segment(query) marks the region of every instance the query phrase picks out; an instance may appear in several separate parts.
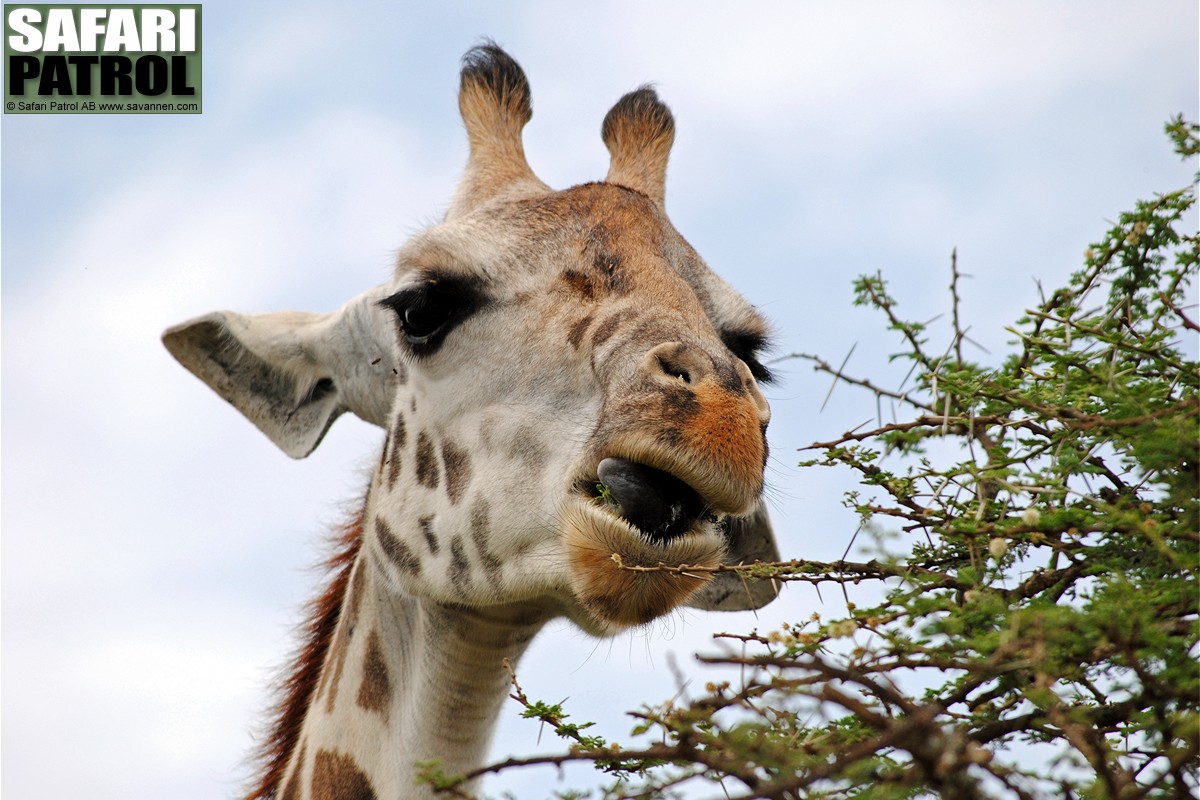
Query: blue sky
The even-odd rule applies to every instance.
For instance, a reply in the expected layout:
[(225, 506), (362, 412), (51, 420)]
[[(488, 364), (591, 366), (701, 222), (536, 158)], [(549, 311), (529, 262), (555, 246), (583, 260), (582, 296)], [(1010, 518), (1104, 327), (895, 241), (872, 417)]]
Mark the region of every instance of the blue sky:
[[(314, 577), (324, 532), (358, 493), (382, 436), (344, 416), (312, 458), (294, 463), (171, 359), (157, 339), (163, 327), (211, 310), (327, 310), (386, 278), (397, 246), (445, 210), (467, 152), (456, 108), (458, 58), (485, 35), (505, 46), (530, 74), (535, 111), (525, 142), (534, 171), (558, 188), (602, 177), (608, 166), (598, 127), (607, 108), (625, 91), (652, 81), (676, 114), (678, 130), (666, 191), (673, 222), (715, 268), (774, 320), (781, 353), (807, 350), (839, 360), (857, 343), (849, 370), (878, 375), (895, 347), (877, 318), (850, 305), (852, 278), (881, 269), (909, 317), (928, 319), (946, 309), (950, 253), (957, 247), (971, 336), (1000, 358), (1015, 317), (1080, 265), (1083, 251), (1133, 200), (1186, 185), (1192, 175), (1170, 150), (1161, 125), (1176, 112), (1197, 120), (1197, 4), (1189, 1), (1143, 3), (606, 3), (582, 9), (551, 2), (437, 4), (204, 3), (204, 113), (200, 116), (4, 116), (0, 125), (3, 293), (2, 472), (3, 789), (19, 796), (54, 796), (211, 798), (236, 795), (252, 734)], [(546, 630), (520, 665), (525, 688), (618, 736), (630, 727), (620, 711), (676, 693), (671, 663), (705, 681), (690, 658), (714, 633), (840, 611), (838, 600), (793, 587), (755, 617), (682, 613), (640, 631), (597, 643), (562, 623)], [(783, 381), (771, 389), (773, 514), (785, 557), (837, 558), (856, 524), (839, 503), (850, 477), (797, 468), (798, 448), (874, 417), (874, 403), (841, 387), (821, 413), (828, 382), (800, 364), (782, 364)], [(498, 756), (542, 751), (552, 745), (508, 706), (493, 749)], [(531, 770), (490, 785), (526, 796), (548, 795), (555, 773)]]

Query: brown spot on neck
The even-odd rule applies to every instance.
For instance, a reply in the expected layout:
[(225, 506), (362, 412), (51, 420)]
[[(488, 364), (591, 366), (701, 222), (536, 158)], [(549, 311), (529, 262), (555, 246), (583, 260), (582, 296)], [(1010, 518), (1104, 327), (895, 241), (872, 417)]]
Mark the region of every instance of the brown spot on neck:
[(326, 694), (326, 713), (333, 711), (349, 648), (350, 641), (357, 626), (360, 606), (366, 580), (364, 570), (360, 570), (351, 576), (350, 585), (342, 611), (343, 622), (337, 628), (322, 679), (322, 685)]
[(367, 776), (350, 756), (327, 750), (319, 750), (315, 756), (312, 783), (312, 800), (376, 800), (377, 796)]
[(390, 675), (377, 630), (373, 629), (369, 635), (364, 658), (362, 680), (356, 700), (357, 705), (366, 710), (380, 714), (386, 723), (389, 717), (391, 693)]

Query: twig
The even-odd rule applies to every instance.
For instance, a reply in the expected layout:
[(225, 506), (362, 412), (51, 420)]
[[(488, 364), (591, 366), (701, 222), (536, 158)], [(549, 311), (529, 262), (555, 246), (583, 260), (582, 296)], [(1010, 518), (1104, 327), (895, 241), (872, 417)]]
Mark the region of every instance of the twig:
[(834, 372), (834, 378), (831, 382), (830, 387), (821, 405), (819, 411), (823, 412), (837, 384), (837, 382), (842, 374), (857, 345), (856, 341), (847, 353), (842, 363), (836, 372)]
[(1200, 325), (1187, 317), (1181, 308), (1172, 302), (1166, 293), (1159, 293), (1160, 300), (1179, 317), (1185, 328), (1194, 331), (1200, 331)]
[(849, 384), (860, 386), (879, 396), (892, 398), (908, 404), (916, 408), (931, 412), (937, 411), (933, 407), (915, 400), (906, 392), (896, 392), (879, 387), (867, 380), (851, 377), (836, 369), (823, 359), (815, 355), (804, 353), (791, 353), (773, 360), (772, 363), (793, 359), (801, 359), (810, 361), (814, 363), (814, 370), (825, 372)]

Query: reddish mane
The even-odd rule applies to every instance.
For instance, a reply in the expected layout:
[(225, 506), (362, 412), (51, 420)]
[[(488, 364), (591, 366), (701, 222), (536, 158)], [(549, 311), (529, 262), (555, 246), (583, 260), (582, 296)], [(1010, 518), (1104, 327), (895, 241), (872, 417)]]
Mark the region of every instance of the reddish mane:
[(279, 700), (273, 715), (269, 734), (260, 745), (257, 757), (260, 772), (245, 800), (268, 800), (275, 797), (292, 753), (298, 742), (307, 709), (313, 699), (324, 662), (339, 619), (354, 563), (362, 544), (363, 513), (359, 511), (334, 540), (333, 551), (323, 566), (328, 574), (326, 586), (312, 606), (308, 617), (300, 628), (300, 646), (280, 685)]

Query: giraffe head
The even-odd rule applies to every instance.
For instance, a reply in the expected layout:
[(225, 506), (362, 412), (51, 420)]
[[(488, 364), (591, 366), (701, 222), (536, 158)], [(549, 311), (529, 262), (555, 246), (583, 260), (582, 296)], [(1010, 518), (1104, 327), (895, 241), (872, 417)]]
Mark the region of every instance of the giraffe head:
[(363, 547), (393, 589), (439, 601), (469, 605), (523, 603), (566, 615), (599, 634), (643, 623), (686, 603), (703, 608), (751, 608), (767, 603), (776, 593), (770, 584), (697, 573), (643, 572), (621, 568), (664, 564), (706, 567), (777, 556), (761, 498), (769, 409), (757, 383), (769, 376), (756, 357), (766, 338), (766, 325), (753, 308), (711, 270), (671, 224), (664, 210), (665, 169), (675, 130), (671, 113), (647, 87), (626, 95), (607, 114), (601, 132), (612, 158), (606, 180), (554, 192), (536, 177), (525, 160), (521, 133), (532, 112), (526, 75), (502, 50), (490, 45), (473, 49), (464, 59), (459, 102), (470, 144), (469, 162), (445, 220), (411, 239), (399, 252), (393, 278), (329, 314), (210, 314), (167, 330), (163, 340), (172, 354), (295, 458), (311, 453), (335, 418), (347, 410), (388, 431), (364, 510)]

